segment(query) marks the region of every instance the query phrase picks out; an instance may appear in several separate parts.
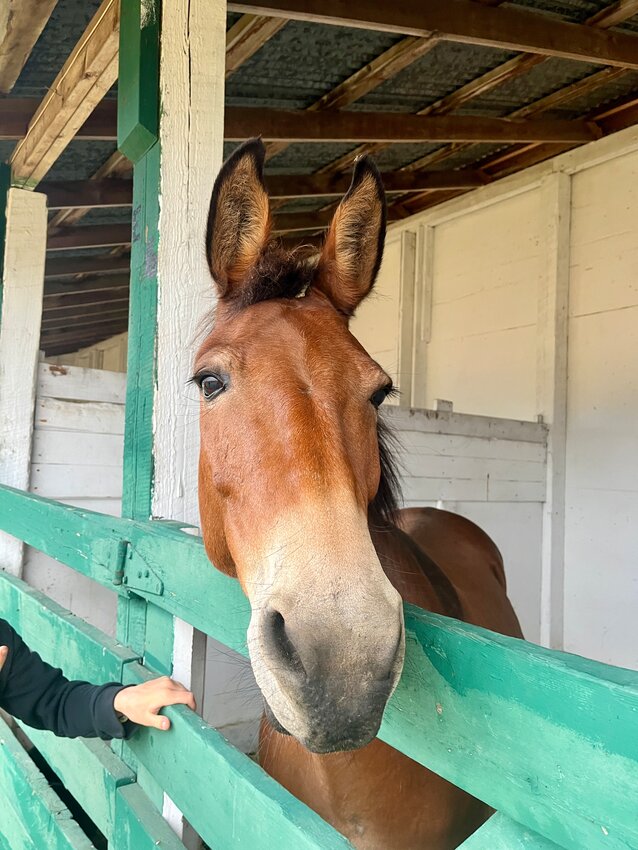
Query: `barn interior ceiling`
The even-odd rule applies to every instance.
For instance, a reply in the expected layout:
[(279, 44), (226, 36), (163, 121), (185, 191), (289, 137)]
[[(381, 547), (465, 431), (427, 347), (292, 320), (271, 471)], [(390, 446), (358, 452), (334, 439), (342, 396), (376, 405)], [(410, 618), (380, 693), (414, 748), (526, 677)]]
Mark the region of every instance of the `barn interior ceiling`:
[[(369, 0), (355, 0), (351, 19), (339, 22), (338, 5), (328, 0), (252, 0), (264, 15), (247, 14), (241, 2), (230, 3), (227, 24), (225, 155), (244, 137), (262, 134), (268, 145), (267, 178), (275, 209), (275, 231), (288, 241), (319, 239), (357, 154), (371, 152), (385, 176), (390, 221), (401, 219), (596, 138), (638, 122), (638, 0), (514, 0), (449, 0), (402, 4), (401, 33), (387, 31), (393, 5)], [(75, 350), (127, 329), (132, 190), (130, 163), (116, 151), (117, 31), (113, 22), (118, 0), (7, 0), (24, 25), (0, 34), (0, 159), (11, 163), (16, 179), (48, 193), (50, 216), (41, 347), (48, 356)], [(86, 109), (86, 122), (67, 144), (43, 146), (34, 117), (66, 62), (67, 79), (73, 79), (73, 60), (87, 40), (98, 41), (99, 83), (90, 91), (78, 91), (78, 108)], [(56, 104), (49, 103), (46, 124), (68, 134), (68, 120)]]

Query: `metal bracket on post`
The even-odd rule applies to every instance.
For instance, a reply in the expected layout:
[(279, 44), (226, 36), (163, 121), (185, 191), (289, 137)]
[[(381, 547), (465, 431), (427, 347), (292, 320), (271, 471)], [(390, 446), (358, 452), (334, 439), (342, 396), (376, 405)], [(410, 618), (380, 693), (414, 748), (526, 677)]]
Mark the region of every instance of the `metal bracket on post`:
[(142, 556), (128, 542), (124, 563), (122, 583), (128, 591), (139, 591), (145, 595), (150, 594), (160, 596), (164, 594), (164, 586), (162, 581)]
[(111, 576), (112, 584), (123, 590), (148, 595), (162, 596), (164, 592), (163, 582), (141, 554), (135, 549), (130, 541), (124, 540), (95, 541), (92, 550), (93, 562), (103, 567)]

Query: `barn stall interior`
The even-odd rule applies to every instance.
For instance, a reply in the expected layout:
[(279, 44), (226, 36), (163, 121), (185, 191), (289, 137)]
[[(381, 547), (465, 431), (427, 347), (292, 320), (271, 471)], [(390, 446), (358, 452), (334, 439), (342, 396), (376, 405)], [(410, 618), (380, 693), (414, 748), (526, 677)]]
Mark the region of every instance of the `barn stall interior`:
[[(387, 712), (381, 737), (500, 810), (464, 847), (638, 847), (635, 817), (638, 756), (628, 730), (636, 711), (636, 674), (638, 662), (635, 622), (638, 587), (635, 538), (637, 411), (638, 103), (638, 3), (455, 0), (388, 9), (376, 3), (337, 4), (180, 2), (9, 2), (0, 61), (3, 192), (6, 198), (0, 362), (0, 457), (1, 609), (40, 653), (81, 678), (139, 680), (148, 670), (173, 673), (197, 690), (208, 727), (176, 709), (173, 740), (147, 733), (116, 749), (25, 731), (112, 847), (196, 846), (200, 835), (211, 846), (347, 847), (346, 843), (214, 732), (214, 727), (246, 753), (252, 751), (262, 703), (245, 657), (246, 604), (238, 590), (209, 568), (197, 533), (197, 394), (186, 385), (197, 340), (214, 301), (202, 243), (212, 183), (223, 158), (243, 139), (260, 134), (267, 144), (266, 185), (273, 199), (274, 231), (287, 245), (320, 243), (358, 154), (373, 153), (388, 192), (388, 236), (378, 286), (352, 322), (353, 332), (392, 377), (401, 394), (387, 415), (400, 436), (405, 504), (437, 505), (469, 516), (494, 538), (504, 555), (510, 594), (528, 640), (552, 650), (519, 645), (413, 612), (407, 626), (416, 650)], [(93, 846), (43, 784), (10, 729), (3, 728), (2, 787), (11, 803), (0, 828), (6, 847)], [(453, 690), (431, 660), (439, 651), (466, 682)], [(565, 694), (585, 708), (565, 713), (559, 704)], [(560, 649), (616, 667), (605, 667), (561, 655)], [(486, 673), (481, 684), (469, 679), (472, 663)], [(241, 814), (249, 799), (257, 823)], [(180, 836), (166, 833), (160, 811)]]

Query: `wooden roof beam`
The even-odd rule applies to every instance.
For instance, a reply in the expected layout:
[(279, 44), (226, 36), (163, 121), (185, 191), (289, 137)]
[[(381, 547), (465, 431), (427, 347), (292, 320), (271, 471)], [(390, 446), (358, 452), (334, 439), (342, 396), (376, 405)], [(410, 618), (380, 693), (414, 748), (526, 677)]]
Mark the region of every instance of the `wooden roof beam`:
[(77, 275), (108, 273), (123, 271), (128, 271), (130, 266), (130, 256), (126, 255), (101, 254), (84, 257), (48, 257), (45, 266), (45, 280), (57, 279)]
[(10, 93), (46, 24), (59, 0), (0, 0), (0, 93), (5, 94)]
[(240, 141), (258, 134), (265, 140), (279, 140), (291, 142), (399, 142), (440, 141), (504, 142), (563, 142), (567, 141), (582, 142), (591, 141), (600, 135), (592, 124), (582, 121), (515, 121), (497, 118), (454, 116), (423, 117), (398, 113), (340, 112), (318, 112), (311, 115), (304, 111), (290, 111), (253, 108), (229, 107), (225, 113), (225, 138)]
[(638, 53), (635, 36), (551, 19), (546, 15), (515, 7), (494, 8), (468, 0), (404, 0), (400, 3), (379, 3), (374, 0), (309, 0), (229, 0), (228, 9), (236, 12), (260, 14), (318, 23), (355, 27), (425, 37), (435, 31), (447, 40), (602, 64), (638, 69)]
[(58, 346), (66, 342), (75, 344), (83, 347), (102, 340), (127, 330), (127, 322), (125, 318), (105, 323), (97, 322), (90, 326), (86, 326), (80, 330), (70, 329), (62, 332), (56, 329), (45, 329), (41, 335), (41, 346), (47, 355), (50, 347)]
[(117, 79), (118, 69), (119, 25), (119, 0), (104, 0), (57, 76), (31, 121), (26, 135), (16, 146), (10, 161), (15, 182), (20, 185), (32, 187), (40, 182)]
[(131, 224), (113, 224), (111, 225), (100, 225), (60, 228), (59, 232), (49, 236), (47, 244), (47, 251), (70, 250), (91, 247), (113, 247), (131, 244)]
[(94, 324), (98, 321), (106, 322), (112, 319), (126, 319), (128, 315), (128, 301), (121, 300), (108, 307), (101, 305), (90, 305), (83, 307), (73, 307), (51, 313), (44, 313), (42, 319), (42, 329), (60, 328), (71, 323), (74, 329), (86, 325)]
[[(420, 38), (409, 36), (400, 41), (357, 71), (310, 106), (306, 111), (313, 112), (331, 109), (341, 109), (351, 104), (394, 76), (431, 50), (440, 40), (436, 37), (431, 35), (425, 38)], [(267, 146), (267, 154), (270, 158), (288, 147), (288, 142), (269, 142)]]
[[(457, 171), (438, 171), (414, 173), (405, 172), (389, 172), (381, 175), (386, 191), (391, 192), (397, 191), (410, 192), (427, 190), (440, 191), (452, 188), (475, 188), (488, 182), (482, 171), (459, 170)], [(325, 174), (299, 175), (271, 175), (265, 174), (266, 187), (271, 198), (280, 199), (327, 195), (343, 195), (349, 188), (351, 180), (350, 175)]]
[[(226, 53), (226, 77), (230, 76), (238, 67), (263, 46), (264, 43), (285, 25), (285, 19), (275, 19), (249, 15), (245, 15), (227, 32)], [(89, 178), (97, 181), (107, 177), (128, 175), (132, 166), (123, 154), (116, 152)], [(90, 207), (79, 206), (62, 210), (54, 217), (49, 226), (50, 232), (59, 226), (75, 224), (89, 211)], [(112, 126), (116, 136), (116, 118), (114, 118)], [(81, 128), (83, 132), (90, 120)]]
[(241, 65), (251, 57), (274, 35), (288, 22), (285, 18), (275, 18), (248, 14), (243, 16), (226, 32), (226, 65), (225, 74), (227, 80)]
[(47, 195), (47, 202), (49, 210), (76, 208), (99, 208), (130, 207), (132, 203), (132, 180), (108, 179), (98, 180), (68, 181), (44, 181), (38, 185), (38, 191)]
[(44, 294), (45, 302), (44, 309), (47, 309), (46, 299), (62, 296), (83, 295), (87, 293), (102, 293), (107, 291), (122, 290), (124, 294), (118, 296), (118, 292), (114, 292), (112, 297), (128, 297), (128, 292), (130, 285), (129, 277), (126, 273), (117, 275), (107, 275), (88, 278), (82, 280), (60, 281), (45, 281)]
[[(13, 97), (5, 99), (0, 98), (0, 140), (7, 141), (20, 140), (27, 134), (30, 122), (42, 101), (37, 98), (21, 98)], [(115, 141), (117, 137), (117, 100), (102, 100), (76, 133), (77, 137), (87, 140), (108, 141)]]
[[(442, 115), (451, 113), (499, 86), (529, 72), (532, 68), (548, 59), (546, 55), (532, 54), (520, 54), (468, 82), (448, 95), (418, 111), (418, 115)], [(604, 29), (620, 23), (630, 17), (638, 11), (638, 0), (618, 0), (620, 1), (588, 19), (585, 25)], [(384, 149), (386, 145), (377, 143), (373, 145), (363, 145), (335, 160), (320, 170), (321, 173), (346, 170), (350, 168), (355, 157), (367, 154), (374, 154)], [(405, 167), (408, 170), (418, 170), (445, 159), (459, 150), (458, 144), (454, 144), (445, 150), (426, 155)], [(626, 69), (604, 69), (618, 75), (628, 73)], [(499, 6), (503, 0), (481, 0)]]

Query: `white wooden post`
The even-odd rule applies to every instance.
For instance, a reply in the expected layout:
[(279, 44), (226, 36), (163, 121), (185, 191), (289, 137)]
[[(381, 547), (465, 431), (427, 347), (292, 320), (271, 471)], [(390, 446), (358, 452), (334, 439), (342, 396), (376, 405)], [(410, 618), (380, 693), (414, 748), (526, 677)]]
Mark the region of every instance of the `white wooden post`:
[[(212, 184), (222, 162), (224, 127), (226, 1), (218, 0), (164, 0), (162, 15), (160, 82), (161, 119), (160, 124), (161, 161), (158, 266), (157, 381), (154, 403), (154, 490), (152, 508), (154, 517), (177, 519), (198, 526), (197, 477), (199, 434), (197, 396), (188, 392), (187, 381), (190, 376), (197, 337), (204, 314), (214, 307), (213, 289), (203, 247)], [(202, 705), (206, 641), (187, 624), (176, 620), (174, 633), (173, 676), (193, 689)], [(177, 832), (181, 832), (181, 816), (166, 799), (165, 814)]]
[(570, 259), (571, 178), (568, 174), (558, 171), (545, 179), (542, 188), (544, 194), (543, 207), (547, 215), (547, 272), (539, 286), (538, 300), (537, 353), (537, 391), (538, 411), (549, 426), (547, 455), (547, 488), (543, 522), (541, 586), (541, 643), (556, 649), (563, 649), (565, 533), (565, 498), (568, 316)]
[[(20, 189), (9, 189), (7, 196), (7, 218), (4, 257), (3, 290), (0, 330), (0, 483), (22, 489), (28, 489), (41, 322), (47, 231), (46, 195)], [(0, 568), (14, 575), (22, 575), (23, 543), (0, 531)]]

